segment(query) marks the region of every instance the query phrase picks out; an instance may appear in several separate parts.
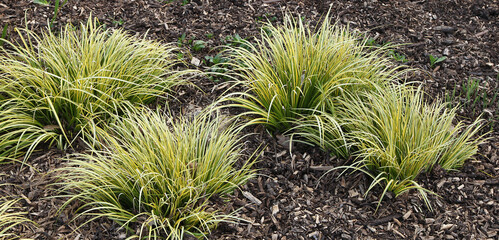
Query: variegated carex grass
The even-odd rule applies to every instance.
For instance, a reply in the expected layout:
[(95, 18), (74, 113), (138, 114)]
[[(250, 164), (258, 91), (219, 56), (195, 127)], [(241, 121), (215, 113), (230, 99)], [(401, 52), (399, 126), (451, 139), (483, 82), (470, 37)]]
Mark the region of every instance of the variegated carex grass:
[(360, 90), (371, 89), (375, 84), (383, 85), (398, 77), (397, 68), (392, 67), (388, 58), (382, 56), (386, 54), (387, 48), (383, 47), (369, 50), (364, 41), (359, 41), (361, 36), (353, 33), (346, 27), (331, 24), (327, 15), (321, 25), (313, 29), (303, 23), (301, 19), (296, 20), (289, 15), (284, 18), (284, 26), (273, 26), (269, 23), (262, 28), (261, 38), (254, 44), (245, 44), (245, 47), (237, 47), (230, 49), (234, 67), (241, 79), (241, 84), (247, 88), (247, 92), (231, 94), (227, 99), (235, 101), (232, 105), (249, 110), (243, 114), (252, 116), (251, 124), (263, 124), (272, 132), (284, 132), (292, 127), (292, 122), (317, 110), (323, 111), (334, 109), (330, 105), (335, 105), (344, 93), (351, 93)]
[(247, 181), (255, 173), (250, 168), (253, 163), (252, 157), (238, 168), (233, 166), (243, 156), (239, 133), (241, 128), (227, 123), (220, 117), (210, 117), (204, 113), (192, 120), (173, 120), (157, 112), (143, 111), (139, 113), (130, 113), (123, 118), (117, 119), (110, 126), (111, 132), (104, 137), (104, 149), (93, 149), (91, 153), (79, 155), (78, 160), (69, 160), (70, 167), (64, 169), (65, 174), (63, 178), (72, 200), (77, 199), (84, 203), (80, 215), (90, 215), (96, 218), (107, 217), (119, 223), (124, 227), (135, 232), (133, 237), (148, 238), (182, 239), (187, 236), (203, 237), (221, 221), (235, 220), (231, 215), (217, 212), (216, 206), (210, 205), (210, 198), (214, 196), (223, 196)]
[(105, 30), (98, 26), (97, 20), (90, 18), (87, 23), (76, 27), (68, 25), (57, 34), (50, 30), (37, 34), (27, 29), (18, 30), (20, 40), (16, 43), (8, 43), (7, 48), (1, 50), (0, 59), (0, 161), (5, 160), (27, 159), (39, 144), (56, 145), (61, 148), (70, 147), (77, 137), (81, 137), (90, 142), (95, 126), (99, 127), (110, 115), (139, 104), (148, 104), (158, 97), (165, 94), (174, 86), (186, 82), (180, 77), (184, 72), (175, 72), (171, 69), (177, 62), (173, 47), (149, 40), (132, 37), (120, 30)]
[(0, 239), (17, 239), (17, 236), (10, 231), (17, 226), (23, 224), (32, 222), (25, 216), (27, 212), (20, 212), (18, 208), (14, 206), (18, 200), (14, 199), (15, 200), (8, 200), (4, 198), (0, 198)]
[(404, 85), (394, 85), (383, 88), (379, 87), (377, 91), (365, 92), (342, 100), (342, 126), (347, 133), (346, 139), (352, 149), (355, 149), (354, 155), (356, 162), (352, 168), (359, 170), (363, 170), (374, 179), (368, 191), (378, 184), (383, 185), (384, 189), (379, 201), (381, 201), (387, 191), (391, 191), (397, 196), (411, 189), (418, 190), (426, 204), (431, 208), (427, 195), (427, 190), (417, 183), (417, 178), (420, 173), (430, 170), (435, 164), (439, 164), (445, 169), (453, 169), (460, 166), (467, 160), (477, 153), (477, 146), (483, 141), (483, 136), (474, 137), (482, 125), (482, 120), (477, 119), (468, 126), (461, 122), (454, 125), (456, 108), (448, 110), (445, 104), (438, 102), (428, 104), (423, 101), (423, 92)]

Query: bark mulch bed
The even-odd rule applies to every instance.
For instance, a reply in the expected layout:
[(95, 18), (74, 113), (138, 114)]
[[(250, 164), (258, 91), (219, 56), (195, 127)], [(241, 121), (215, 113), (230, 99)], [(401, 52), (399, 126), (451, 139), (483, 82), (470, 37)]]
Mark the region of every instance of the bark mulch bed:
[[(422, 185), (440, 196), (430, 196), (433, 211), (428, 210), (414, 192), (395, 199), (389, 194), (376, 213), (377, 197), (381, 192), (380, 187), (363, 197), (371, 181), (365, 175), (356, 173), (342, 176), (336, 171), (322, 175), (330, 167), (348, 163), (343, 160), (333, 159), (316, 149), (298, 145), (290, 152), (281, 139), (272, 137), (260, 127), (247, 130), (254, 133), (246, 142), (249, 150), (265, 146), (257, 167), (260, 175), (236, 192), (223, 207), (227, 211), (239, 209), (237, 216), (248, 221), (240, 224), (222, 224), (210, 235), (210, 239), (472, 239), (498, 239), (499, 183), (498, 174), (499, 122), (497, 102), (490, 101), (499, 88), (499, 2), (492, 0), (402, 0), (398, 1), (378, 0), (355, 1), (343, 0), (328, 1), (312, 0), (204, 0), (178, 1), (138, 0), (69, 0), (60, 10), (55, 23), (56, 29), (67, 22), (84, 22), (92, 14), (109, 28), (123, 28), (135, 34), (166, 42), (178, 42), (184, 33), (185, 59), (201, 69), (206, 68), (205, 56), (215, 56), (221, 49), (216, 47), (228, 43), (228, 35), (251, 39), (259, 33), (262, 21), (281, 22), (284, 14), (288, 12), (314, 24), (331, 8), (330, 16), (342, 25), (349, 24), (351, 29), (367, 33), (376, 43), (405, 44), (398, 47), (396, 52), (407, 60), (403, 64), (420, 70), (407, 80), (422, 82), (430, 100), (442, 99), (454, 91), (454, 104), (461, 104), (459, 119), (469, 122), (480, 116), (487, 120), (488, 142), (480, 146), (476, 160), (469, 160), (459, 172), (447, 172), (437, 169), (418, 178)], [(0, 187), (1, 196), (22, 196), (19, 206), (37, 224), (17, 229), (23, 238), (43, 239), (124, 239), (127, 235), (117, 225), (106, 219), (97, 220), (77, 229), (86, 219), (71, 220), (79, 204), (74, 202), (62, 211), (58, 212), (66, 198), (52, 198), (56, 192), (57, 173), (53, 171), (63, 165), (66, 152), (53, 149), (37, 153), (24, 168), (12, 164), (0, 165), (0, 183), (8, 183)], [(15, 39), (14, 28), (27, 26), (37, 31), (45, 29), (54, 12), (54, 6), (45, 7), (26, 0), (0, 0), (0, 16), (2, 27), (8, 23), (9, 39)], [(230, 85), (221, 79), (200, 78), (193, 81), (199, 88), (183, 87), (177, 90), (177, 99), (171, 107), (186, 112), (204, 107), (219, 97)], [(471, 101), (466, 98), (466, 83), (471, 80), (480, 82), (478, 92)], [(188, 53), (189, 39), (206, 41), (206, 48)], [(429, 55), (448, 57), (443, 63), (431, 69)], [(474, 98), (486, 95), (490, 97), (473, 103)]]

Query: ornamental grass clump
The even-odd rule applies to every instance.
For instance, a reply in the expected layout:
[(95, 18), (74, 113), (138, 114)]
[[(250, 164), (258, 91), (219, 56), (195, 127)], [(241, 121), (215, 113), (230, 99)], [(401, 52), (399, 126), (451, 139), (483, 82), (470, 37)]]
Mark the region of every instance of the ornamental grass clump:
[(120, 30), (105, 30), (97, 25), (97, 21), (90, 18), (86, 24), (81, 24), (78, 29), (68, 24), (58, 35), (50, 30), (41, 34), (37, 34), (27, 29), (18, 30), (20, 40), (16, 43), (12, 43), (0, 53), (0, 161), (22, 158), (27, 159), (36, 147), (42, 143), (49, 145), (56, 145), (61, 148), (69, 147), (79, 136), (88, 141), (96, 130), (91, 128), (107, 121), (109, 116), (129, 108), (134, 105), (150, 103), (159, 96), (163, 95), (174, 86), (184, 82), (180, 77), (186, 72), (173, 72), (172, 68), (177, 62), (173, 47), (149, 40), (135, 38)]
[(342, 101), (342, 126), (347, 133), (347, 140), (354, 151), (355, 162), (353, 169), (363, 170), (374, 179), (367, 192), (378, 184), (384, 185), (384, 189), (379, 201), (381, 201), (388, 190), (397, 196), (412, 189), (418, 190), (426, 204), (430, 207), (426, 192), (429, 192), (418, 184), (416, 179), (420, 173), (430, 170), (437, 162), (445, 169), (451, 169), (461, 166), (463, 162), (477, 153), (477, 145), (482, 142), (483, 136), (472, 138), (482, 126), (482, 120), (477, 120), (467, 126), (460, 122), (454, 125), (456, 109), (447, 109), (445, 104), (438, 102), (431, 104), (423, 103), (423, 92), (404, 85), (400, 86), (395, 85), (384, 88), (379, 87), (377, 91), (365, 92), (350, 97)]
[(261, 40), (257, 40), (255, 44), (245, 44), (245, 47), (237, 47), (230, 49), (232, 59), (235, 70), (242, 79), (241, 83), (249, 90), (244, 93), (230, 95), (229, 99), (237, 102), (231, 106), (241, 107), (249, 110), (244, 114), (254, 117), (249, 124), (265, 124), (270, 131), (277, 131), (284, 132), (292, 127), (292, 121), (310, 114), (315, 110), (322, 110), (331, 109), (328, 105), (337, 103), (344, 93), (352, 93), (359, 90), (372, 89), (374, 85), (383, 85), (398, 77), (397, 68), (392, 68), (388, 58), (382, 56), (386, 54), (387, 49), (383, 47), (369, 50), (364, 41), (358, 41), (359, 36), (350, 32), (348, 28), (331, 24), (327, 15), (320, 26), (312, 30), (303, 23), (301, 19), (296, 20), (290, 16), (286, 16), (283, 26), (276, 27), (269, 24), (265, 25), (261, 34)]
[(217, 212), (214, 206), (208, 207), (212, 196), (222, 197), (247, 181), (255, 173), (250, 168), (253, 162), (249, 160), (238, 169), (233, 166), (243, 156), (239, 133), (241, 128), (230, 125), (219, 117), (199, 116), (192, 120), (185, 119), (174, 121), (156, 112), (144, 111), (139, 113), (129, 113), (123, 118), (117, 119), (110, 126), (111, 132), (104, 137), (105, 141), (101, 150), (93, 149), (91, 153), (79, 155), (78, 160), (69, 160), (70, 167), (64, 169), (65, 189), (70, 192), (71, 200), (77, 199), (83, 202), (80, 215), (90, 215), (96, 218), (103, 217), (110, 218), (130, 230), (135, 231), (136, 237), (143, 238), (152, 238), (181, 239), (186, 236), (203, 237), (221, 221), (234, 220), (233, 216)]

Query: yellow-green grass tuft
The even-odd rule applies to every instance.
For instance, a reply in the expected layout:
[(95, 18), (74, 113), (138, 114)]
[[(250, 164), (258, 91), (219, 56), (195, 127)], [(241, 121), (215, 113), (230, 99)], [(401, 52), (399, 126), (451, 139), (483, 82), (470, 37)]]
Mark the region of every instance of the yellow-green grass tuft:
[(96, 218), (105, 217), (112, 219), (128, 229), (134, 230), (136, 235), (141, 238), (152, 238), (181, 239), (188, 235), (203, 237), (221, 221), (235, 220), (233, 216), (220, 213), (208, 206), (212, 196), (223, 196), (246, 182), (255, 173), (250, 168), (254, 160), (248, 160), (241, 168), (235, 168), (234, 164), (243, 156), (239, 133), (241, 128), (230, 125), (220, 117), (210, 117), (204, 113), (192, 120), (172, 120), (159, 113), (150, 111), (143, 111), (138, 113), (129, 113), (123, 118), (116, 119), (110, 126), (111, 132), (104, 137), (104, 146), (101, 150), (93, 149), (91, 153), (78, 155), (78, 159), (70, 160), (63, 177), (67, 191), (72, 200), (78, 199), (84, 203), (80, 215), (90, 215)]
[(175, 48), (142, 38), (135, 38), (120, 30), (106, 30), (99, 26), (97, 20), (89, 19), (87, 23), (76, 27), (68, 25), (57, 34), (49, 30), (41, 34), (37, 34), (27, 29), (17, 30), (20, 38), (17, 43), (10, 43), (6, 49), (2, 49), (0, 55), (0, 161), (27, 158), (39, 144), (57, 145), (61, 148), (70, 147), (77, 137), (82, 137), (88, 141), (96, 130), (91, 128), (107, 121), (109, 116), (138, 104), (148, 104), (158, 97), (164, 95), (174, 86), (185, 82), (181, 77), (185, 72), (172, 71), (172, 67), (178, 63), (174, 54)]
[(329, 105), (336, 105), (343, 94), (364, 90), (372, 89), (374, 85), (383, 85), (397, 78), (399, 72), (396, 67), (392, 67), (388, 57), (384, 57), (388, 49), (383, 47), (369, 50), (364, 41), (359, 41), (360, 35), (352, 33), (348, 28), (331, 24), (327, 15), (321, 25), (313, 29), (303, 23), (301, 19), (296, 20), (288, 14), (284, 21), (284, 25), (276, 27), (270, 24), (264, 25), (261, 35), (261, 40), (257, 40), (255, 44), (246, 44), (242, 47), (230, 49), (234, 68), (248, 92), (231, 94), (228, 98), (236, 103), (231, 105), (249, 110), (243, 114), (252, 116), (251, 124), (263, 124), (271, 131), (278, 131), (283, 132), (290, 129), (293, 121), (310, 114), (316, 110), (324, 111), (334, 109)]
[(430, 169), (437, 163), (446, 169), (453, 169), (460, 166), (467, 160), (477, 153), (477, 146), (483, 141), (483, 136), (473, 137), (482, 126), (482, 120), (477, 119), (471, 124), (466, 126), (461, 122), (454, 125), (456, 109), (447, 109), (445, 104), (438, 102), (429, 105), (423, 101), (423, 92), (404, 85), (394, 85), (369, 92), (365, 92), (343, 100), (341, 112), (343, 125), (351, 148), (356, 149), (354, 169), (364, 169), (374, 179), (368, 191), (378, 184), (384, 185), (384, 190), (380, 202), (387, 191), (391, 191), (397, 196), (412, 189), (418, 190), (426, 204), (431, 207), (426, 194), (427, 190), (420, 186), (416, 181), (419, 174)]
[(25, 224), (31, 222), (30, 220), (25, 217), (26, 212), (20, 212), (18, 208), (14, 206), (19, 199), (9, 200), (1, 197), (0, 202), (0, 239), (17, 239), (16, 235), (10, 232), (14, 228), (19, 225)]

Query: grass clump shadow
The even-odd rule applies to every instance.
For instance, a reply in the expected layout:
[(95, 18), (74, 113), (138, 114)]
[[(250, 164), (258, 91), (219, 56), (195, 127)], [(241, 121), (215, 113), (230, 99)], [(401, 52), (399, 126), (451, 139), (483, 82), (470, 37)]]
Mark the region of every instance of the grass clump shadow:
[(89, 215), (95, 218), (106, 217), (119, 223), (124, 227), (135, 233), (134, 237), (147, 238), (183, 239), (184, 236), (205, 237), (220, 221), (232, 221), (236, 219), (233, 215), (217, 212), (214, 205), (210, 203), (210, 199), (215, 196), (222, 197), (240, 186), (253, 176), (254, 170), (250, 169), (253, 163), (252, 157), (240, 168), (236, 169), (234, 165), (243, 155), (239, 134), (240, 128), (226, 122), (220, 117), (211, 117), (206, 114), (200, 115), (192, 120), (182, 119), (174, 121), (157, 112), (143, 111), (136, 113), (128, 113), (125, 117), (116, 119), (110, 126), (111, 132), (105, 134), (102, 150), (92, 149), (90, 153), (78, 155), (77, 159), (69, 160), (69, 167), (64, 169), (63, 181), (71, 199), (69, 201), (80, 200), (85, 204), (81, 207), (79, 216)]
[(86, 24), (81, 24), (78, 28), (68, 24), (57, 34), (50, 30), (39, 34), (27, 29), (17, 30), (20, 40), (16, 43), (7, 42), (9, 46), (0, 53), (0, 130), (0, 161), (27, 159), (39, 144), (55, 145), (62, 149), (71, 146), (79, 136), (90, 143), (95, 131), (94, 126), (101, 127), (111, 115), (140, 104), (149, 104), (158, 97), (164, 95), (174, 86), (186, 82), (180, 77), (189, 71), (172, 71), (173, 66), (179, 64), (174, 55), (175, 47), (148, 40), (135, 38), (120, 30), (105, 30), (99, 26), (97, 20), (91, 17)]

